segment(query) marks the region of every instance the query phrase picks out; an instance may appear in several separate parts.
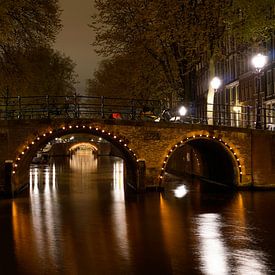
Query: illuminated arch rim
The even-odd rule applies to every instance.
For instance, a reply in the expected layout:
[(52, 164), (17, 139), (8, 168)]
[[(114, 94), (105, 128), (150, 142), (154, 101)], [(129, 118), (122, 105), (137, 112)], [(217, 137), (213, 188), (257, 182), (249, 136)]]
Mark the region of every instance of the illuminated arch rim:
[(237, 154), (233, 148), (226, 142), (221, 139), (214, 136), (208, 135), (209, 134), (205, 135), (199, 134), (201, 135), (193, 135), (186, 138), (180, 141), (171, 148), (168, 152), (163, 162), (160, 174), (159, 176), (160, 182), (161, 183), (163, 179), (165, 171), (166, 166), (170, 157), (175, 150), (183, 145), (189, 141), (192, 140), (205, 138), (209, 140), (216, 140), (216, 141), (221, 143), (233, 156), (237, 164), (239, 173), (239, 181), (241, 184), (242, 180), (242, 166), (240, 162), (240, 160)]
[(128, 141), (127, 141), (123, 138), (113, 133), (109, 132), (104, 129), (102, 129), (99, 127), (95, 127), (84, 125), (71, 125), (67, 126), (64, 126), (60, 128), (50, 130), (40, 135), (37, 135), (30, 143), (23, 147), (23, 151), (22, 149), (17, 156), (13, 164), (13, 169), (12, 174), (15, 175), (16, 173), (17, 168), (22, 160), (23, 160), (23, 156), (30, 150), (33, 145), (42, 140), (56, 134), (56, 133), (61, 134), (66, 134), (68, 130), (79, 130), (84, 129), (89, 132), (89, 129), (93, 134), (97, 134), (103, 138), (105, 138), (109, 140), (115, 141), (116, 144), (119, 144), (124, 147), (129, 154), (135, 161), (136, 162), (138, 162), (136, 154), (133, 151), (128, 145)]
[(79, 142), (79, 143), (72, 145), (69, 149), (69, 150), (73, 150), (83, 145), (88, 146), (88, 147), (93, 149), (94, 151), (98, 151), (98, 148), (94, 145), (88, 142)]

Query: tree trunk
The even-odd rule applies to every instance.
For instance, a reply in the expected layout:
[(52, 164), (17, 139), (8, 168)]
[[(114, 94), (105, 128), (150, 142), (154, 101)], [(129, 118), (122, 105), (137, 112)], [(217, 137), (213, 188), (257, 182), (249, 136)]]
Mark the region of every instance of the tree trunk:
[(213, 125), (213, 115), (214, 99), (215, 91), (211, 85), (210, 84), (211, 80), (215, 77), (215, 66), (213, 57), (211, 57), (209, 63), (209, 82), (208, 86), (207, 103), (207, 121), (209, 125)]

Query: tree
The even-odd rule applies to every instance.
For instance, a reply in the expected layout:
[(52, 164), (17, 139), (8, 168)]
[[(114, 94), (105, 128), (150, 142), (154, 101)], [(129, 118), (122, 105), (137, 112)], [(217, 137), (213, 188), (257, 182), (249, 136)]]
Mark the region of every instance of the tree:
[(1, 54), (8, 48), (27, 48), (30, 46), (36, 46), (48, 44), (54, 41), (55, 36), (61, 27), (60, 20), (60, 10), (58, 4), (58, 0), (3, 0), (0, 5), (0, 42)]
[(152, 59), (144, 56), (142, 57), (141, 54), (137, 56), (123, 55), (118, 56), (102, 61), (99, 67), (95, 72), (93, 78), (89, 80), (87, 93), (91, 95), (127, 98), (138, 98), (146, 100), (154, 98), (162, 98), (165, 90), (167, 89), (163, 74), (158, 64)]
[(31, 49), (44, 47), (48, 49), (54, 40), (57, 33), (61, 29), (60, 18), (60, 10), (58, 4), (58, 0), (5, 0), (0, 2), (0, 63), (1, 85), (4, 86), (5, 90), (10, 89), (16, 82), (20, 76), (20, 73), (24, 73), (22, 70), (23, 62), (27, 61), (26, 55), (28, 55)]
[[(177, 26), (181, 24), (177, 21), (180, 20), (183, 26), (182, 17), (176, 14), (175, 11), (178, 11), (178, 7), (174, 8), (178, 1), (163, 1), (163, 5), (156, 1), (136, 1), (132, 0), (124, 1), (116, 1), (112, 0), (104, 1), (96, 1), (96, 6), (99, 11), (99, 15), (94, 15), (91, 26), (96, 31), (96, 40), (94, 44), (97, 48), (98, 53), (104, 56), (112, 56), (126, 53), (133, 56), (137, 55), (136, 50), (142, 48), (144, 52), (158, 63), (166, 77), (167, 83), (171, 88), (177, 91), (182, 87), (182, 81), (181, 76), (184, 69), (181, 67), (185, 66), (185, 56), (180, 56), (175, 43)], [(177, 32), (177, 35), (184, 37), (184, 33)]]
[[(76, 82), (76, 77), (74, 70), (75, 65), (71, 60), (71, 59), (48, 47), (35, 47), (24, 51), (20, 50), (7, 51), (2, 57), (2, 60), (8, 60), (0, 70), (0, 89), (6, 94), (7, 88), (9, 92), (9, 96), (13, 96), (20, 95), (24, 96), (33, 95), (64, 95), (72, 94), (75, 90), (74, 85)], [(16, 63), (16, 67), (12, 65)], [(10, 63), (12, 59), (13, 64)]]
[[(274, 28), (274, 17), (271, 13), (271, 9), (274, 5), (274, 0), (265, 0), (261, 1), (255, 0), (181, 0), (154, 0), (150, 1), (144, 0), (96, 0), (95, 4), (99, 12), (93, 18), (91, 25), (96, 34), (95, 46), (100, 54), (107, 56), (115, 56), (124, 53), (135, 54), (135, 49), (141, 47), (159, 63), (166, 77), (167, 82), (173, 90), (183, 92), (182, 96), (187, 102), (186, 93), (184, 95), (185, 76), (202, 58), (209, 66), (209, 78), (215, 74), (214, 67), (216, 60), (226, 55), (225, 42), (230, 37), (236, 40), (241, 49), (254, 45), (259, 45), (260, 41), (266, 38)], [(214, 92), (209, 86), (209, 99)]]

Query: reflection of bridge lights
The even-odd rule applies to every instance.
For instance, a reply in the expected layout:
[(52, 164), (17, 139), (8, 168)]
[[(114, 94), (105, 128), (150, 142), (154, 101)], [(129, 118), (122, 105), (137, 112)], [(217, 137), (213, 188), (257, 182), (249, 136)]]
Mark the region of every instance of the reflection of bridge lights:
[(53, 163), (52, 170), (52, 181), (53, 187), (55, 190), (56, 186), (56, 172), (55, 163)]
[[(201, 271), (205, 274), (218, 274), (216, 275), (225, 274), (269, 274), (268, 269), (265, 262), (266, 256), (262, 251), (248, 248), (252, 237), (245, 238), (248, 243), (245, 243), (245, 248), (240, 247), (242, 242), (236, 247), (231, 248), (230, 246), (226, 246), (226, 242), (224, 242), (222, 233), (223, 233), (222, 229), (225, 224), (223, 223), (219, 214), (209, 213), (202, 214), (196, 219), (197, 231), (197, 235), (200, 246), (198, 250), (201, 262)], [(244, 235), (240, 234), (240, 236), (237, 234), (234, 238), (236, 241), (240, 240), (244, 241)], [(234, 224), (231, 226), (238, 226), (239, 230), (239, 224)], [(232, 263), (236, 263), (233, 266)]]
[(227, 256), (228, 254), (222, 238), (220, 230), (222, 224), (220, 220), (220, 216), (217, 214), (208, 213), (199, 215), (197, 220), (198, 232), (197, 231), (200, 244), (200, 248), (199, 250), (201, 262), (201, 268), (204, 274), (228, 274), (228, 261)]
[(45, 185), (44, 194), (46, 195), (50, 193), (50, 181), (49, 168), (47, 168), (45, 172)]
[(83, 172), (91, 172), (96, 171), (97, 167), (97, 160), (91, 152), (90, 150), (83, 150), (79, 151), (76, 151), (76, 152), (72, 157), (70, 160), (70, 166), (72, 170)]
[(57, 240), (60, 236), (59, 228), (61, 227), (57, 224), (60, 222), (59, 213), (59, 203), (56, 203), (58, 198), (55, 180), (56, 176), (55, 171), (55, 166), (49, 167), (41, 166), (36, 167), (32, 165), (30, 168), (29, 188), (31, 205), (31, 218), (34, 237), (37, 252), (40, 259), (46, 256), (52, 259), (56, 265), (58, 261), (58, 249)]
[(180, 185), (182, 186), (178, 186), (174, 191), (175, 197), (180, 198), (184, 197), (188, 192), (188, 191), (185, 186), (186, 185)]
[(124, 165), (123, 160), (118, 160), (117, 162), (116, 160), (113, 166), (113, 187), (115, 200), (124, 201)]
[(117, 243), (119, 244), (120, 254), (123, 256), (124, 260), (129, 260), (130, 253), (129, 252), (129, 246), (127, 234), (127, 220), (125, 208), (124, 183), (124, 163), (122, 159), (117, 159), (113, 165), (113, 198), (116, 203), (113, 203), (112, 214), (114, 225), (113, 227)]

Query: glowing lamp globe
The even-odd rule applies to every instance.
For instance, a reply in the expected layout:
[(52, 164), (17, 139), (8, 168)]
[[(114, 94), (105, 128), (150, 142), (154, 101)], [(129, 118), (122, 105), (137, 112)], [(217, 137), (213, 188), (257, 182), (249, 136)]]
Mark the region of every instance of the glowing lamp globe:
[(187, 112), (187, 108), (183, 106), (182, 105), (179, 109), (179, 112), (180, 116), (185, 116)]
[(216, 77), (215, 77), (211, 80), (210, 84), (213, 89), (216, 90), (221, 86), (221, 82), (220, 78)]
[(252, 59), (252, 64), (255, 68), (255, 69), (259, 71), (266, 65), (267, 61), (267, 56), (266, 56), (262, 54), (259, 54), (255, 55)]

